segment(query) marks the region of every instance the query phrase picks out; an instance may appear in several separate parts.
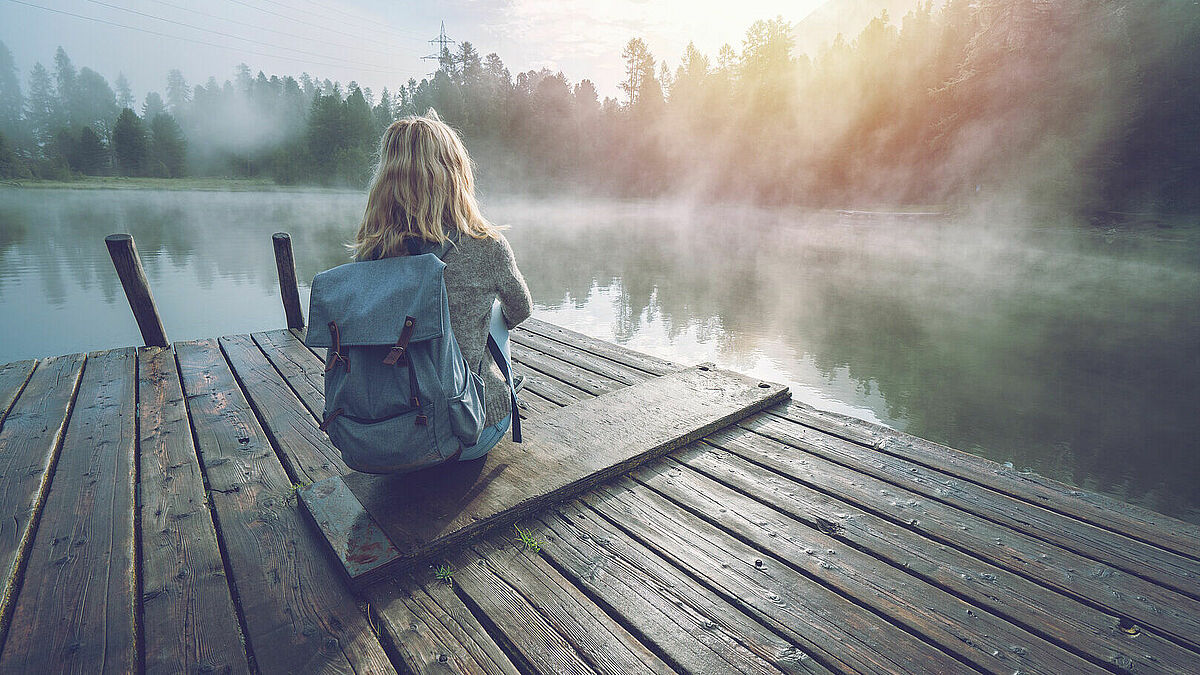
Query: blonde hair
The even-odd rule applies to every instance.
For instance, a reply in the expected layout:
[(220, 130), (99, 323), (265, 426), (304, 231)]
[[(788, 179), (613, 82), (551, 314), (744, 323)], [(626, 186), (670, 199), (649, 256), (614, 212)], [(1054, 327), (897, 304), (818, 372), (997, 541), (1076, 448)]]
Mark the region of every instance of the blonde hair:
[(406, 254), (405, 238), (414, 237), (441, 244), (446, 243), (448, 231), (480, 239), (498, 237), (498, 229), (482, 216), (475, 196), (472, 162), (460, 137), (430, 109), (425, 116), (411, 116), (393, 122), (381, 137), (378, 164), (370, 184), (367, 204), (361, 224), (350, 247), (354, 260), (370, 260)]

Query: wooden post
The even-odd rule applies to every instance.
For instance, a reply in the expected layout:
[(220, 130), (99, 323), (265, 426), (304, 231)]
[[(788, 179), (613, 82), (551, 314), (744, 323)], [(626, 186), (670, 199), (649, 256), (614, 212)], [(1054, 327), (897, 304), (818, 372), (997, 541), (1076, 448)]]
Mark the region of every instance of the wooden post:
[(272, 235), (272, 239), (277, 267), (281, 296), (285, 311), (288, 329), (303, 329), (305, 325), (305, 319), (301, 308), (290, 236), (288, 233), (280, 232)]
[(157, 309), (132, 236), (128, 234), (113, 234), (105, 237), (105, 242), (129, 303), (141, 332), (145, 345), (165, 347), (170, 345)]

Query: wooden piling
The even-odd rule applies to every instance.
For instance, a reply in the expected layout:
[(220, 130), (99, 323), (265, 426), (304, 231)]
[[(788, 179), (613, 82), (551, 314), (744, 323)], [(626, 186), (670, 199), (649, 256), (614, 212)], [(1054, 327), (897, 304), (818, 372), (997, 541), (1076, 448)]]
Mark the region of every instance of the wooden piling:
[(106, 236), (105, 242), (140, 330), (146, 346), (166, 347), (170, 344), (157, 309), (132, 236), (122, 233)]
[(290, 237), (288, 233), (280, 232), (272, 235), (272, 239), (277, 267), (282, 301), (284, 306), (288, 329), (304, 329), (305, 321), (300, 301)]

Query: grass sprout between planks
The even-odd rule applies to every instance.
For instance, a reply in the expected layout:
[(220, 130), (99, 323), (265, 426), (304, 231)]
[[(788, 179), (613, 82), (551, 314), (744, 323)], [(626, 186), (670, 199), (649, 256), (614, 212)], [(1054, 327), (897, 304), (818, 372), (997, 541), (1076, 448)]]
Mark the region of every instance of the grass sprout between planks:
[(522, 528), (518, 525), (513, 526), (517, 536), (515, 540), (527, 550), (533, 551), (535, 553), (540, 553), (544, 543), (534, 535), (531, 530)]

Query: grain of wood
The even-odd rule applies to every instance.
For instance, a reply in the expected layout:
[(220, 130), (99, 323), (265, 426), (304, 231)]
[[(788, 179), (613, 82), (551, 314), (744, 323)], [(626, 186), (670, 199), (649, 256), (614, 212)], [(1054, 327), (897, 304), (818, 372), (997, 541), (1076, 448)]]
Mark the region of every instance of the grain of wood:
[(810, 578), (887, 617), (942, 649), (986, 672), (1003, 675), (1017, 671), (1043, 674), (1092, 672), (1097, 666), (933, 585), (898, 570), (745, 495), (678, 464), (662, 463), (635, 471), (630, 476), (707, 521), (737, 536), (765, 553), (780, 558)]
[(32, 359), (5, 364), (0, 367), (0, 427), (37, 365), (37, 361)]
[[(787, 477), (712, 445), (675, 452), (671, 457), (689, 467), (746, 494), (836, 538), (968, 600), (1058, 644), (1091, 657), (1094, 662), (1133, 672), (1156, 671), (1184, 675), (1194, 672), (1196, 654), (1153, 633), (1122, 631), (1119, 619), (996, 566), (981, 561), (865, 511), (821, 493)], [(759, 438), (751, 434), (735, 442), (740, 445), (753, 442)]]
[(687, 571), (728, 601), (799, 645), (807, 653), (837, 669), (869, 673), (941, 673), (965, 671), (966, 665), (954, 658), (786, 566), (780, 559), (748, 546), (684, 510), (649, 489), (624, 477), (591, 492), (583, 501), (640, 542)]
[[(1130, 620), (1144, 629), (1155, 629), (1195, 648), (1200, 640), (1200, 608), (1195, 601), (1143, 579), (1126, 574), (1103, 563), (1099, 563), (931, 499), (829, 461), (807, 450), (818, 438), (795, 446), (782, 443), (740, 427), (714, 433), (706, 440), (864, 510), (880, 516), (931, 539), (1008, 570), (1087, 603), (1095, 604)], [(748, 434), (764, 440), (749, 446), (732, 442)]]
[(221, 337), (220, 345), (254, 409), (259, 420), (285, 461), (285, 466), (293, 482), (302, 484), (313, 483), (332, 476), (341, 475), (350, 471), (341, 458), (340, 452), (332, 446), (325, 433), (312, 423), (314, 419), (251, 338), (245, 335)]
[(139, 666), (134, 618), (137, 614), (134, 535), (136, 360), (133, 348), (90, 354), (78, 388), (79, 401), (72, 412), (33, 543), (0, 662), (0, 672), (29, 673), (54, 672), (126, 673)]
[(306, 672), (340, 670), (359, 673), (395, 671), (353, 597), (306, 524), (293, 496), (292, 481), (284, 470), (256, 416), (240, 390), (215, 340), (176, 343), (181, 375), (203, 471), (207, 477), (222, 544), (226, 552), (245, 623), (246, 637), (261, 672)]
[[(513, 544), (511, 535), (505, 531), (474, 541), (472, 548), (486, 564), (489, 570), (518, 592), (597, 672), (618, 675), (641, 672), (654, 673), (673, 672), (670, 667), (609, 616), (535, 552)], [(541, 539), (542, 535), (536, 525), (531, 525), (531, 534)]]
[(649, 378), (653, 375), (602, 357), (588, 353), (578, 348), (541, 336), (518, 327), (510, 333), (510, 339), (514, 345), (518, 345), (527, 350), (534, 350), (570, 363), (602, 376), (626, 385), (631, 385)]
[(298, 398), (302, 401), (310, 413), (316, 417), (323, 419), (324, 393), (324, 369), (320, 359), (289, 331), (279, 330), (252, 334), (253, 339), (267, 356), (271, 363), (282, 375)]
[(6, 514), (0, 521), (0, 574), (3, 580), (3, 593), (0, 597), (0, 647), (11, 618), (16, 591), (50, 482), (49, 472), (57, 455), (86, 357), (82, 354), (47, 358), (42, 361), (32, 375), (0, 431), (0, 514)]
[(1200, 597), (1200, 562), (1112, 532), (988, 489), (954, 478), (912, 462), (819, 432), (771, 415), (744, 421), (743, 427), (785, 443), (805, 443), (808, 450), (860, 472), (884, 480), (1050, 543), (1196, 598)]
[(624, 534), (575, 500), (538, 513), (537, 519), (545, 529), (545, 544), (542, 553), (556, 568), (626, 625), (687, 671), (695, 673), (801, 673), (822, 674), (831, 672), (796, 647)]
[(1200, 526), (1182, 521), (1096, 493), (1084, 490), (1032, 473), (1018, 471), (987, 459), (863, 421), (814, 409), (795, 402), (777, 412), (781, 416), (811, 427), (979, 484), (1112, 530), (1129, 537), (1145, 541), (1200, 560)]
[(553, 628), (548, 620), (515, 589), (496, 574), (487, 561), (467, 549), (447, 559), (455, 570), (453, 581), (460, 594), (469, 598), (492, 625), (492, 630), (504, 637), (506, 649), (514, 652), (515, 660), (521, 662), (523, 672), (534, 672), (546, 675), (590, 675), (596, 672), (571, 645), (568, 641)]
[(249, 666), (204, 489), (173, 350), (158, 348), (139, 349), (139, 474), (140, 536), (142, 556), (142, 609), (146, 673), (202, 672), (249, 673)]
[(525, 349), (514, 355), (514, 359), (528, 367), (549, 377), (565, 383), (593, 396), (598, 396), (626, 386), (624, 383), (618, 382), (592, 372), (573, 364), (531, 349)]
[(551, 377), (531, 367), (520, 359), (521, 355), (520, 350), (515, 350), (513, 362), (513, 372), (518, 375), (524, 376), (525, 380), (524, 391), (529, 391), (560, 406), (565, 406), (593, 397), (588, 392)]
[(555, 340), (571, 347), (620, 364), (654, 375), (662, 375), (683, 367), (666, 360), (636, 351), (574, 331), (551, 324), (537, 319), (531, 318), (520, 324), (519, 328), (543, 337)]

